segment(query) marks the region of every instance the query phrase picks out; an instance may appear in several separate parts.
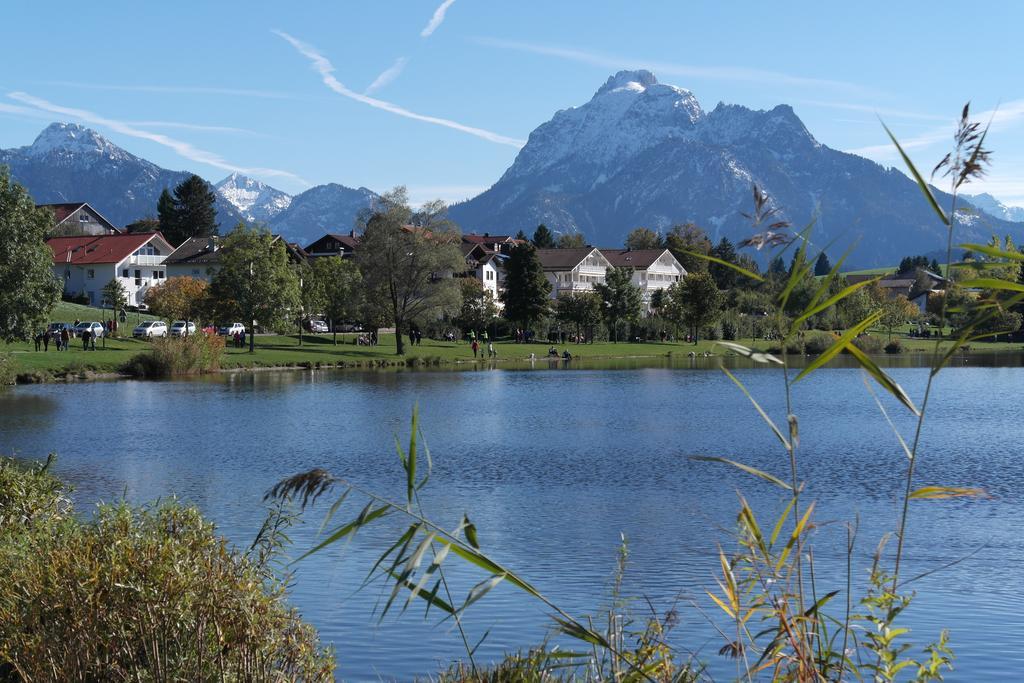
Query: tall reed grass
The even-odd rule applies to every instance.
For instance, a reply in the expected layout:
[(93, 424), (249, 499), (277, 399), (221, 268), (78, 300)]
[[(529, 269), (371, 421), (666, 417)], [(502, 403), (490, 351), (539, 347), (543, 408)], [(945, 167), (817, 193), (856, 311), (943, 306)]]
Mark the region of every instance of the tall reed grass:
[[(739, 496), (735, 535), (725, 539), (718, 555), (717, 587), (705, 597), (728, 623), (719, 654), (735, 661), (735, 680), (814, 681), (941, 680), (954, 661), (947, 631), (938, 632), (930, 643), (910, 642), (900, 620), (914, 599), (901, 575), (911, 502), (984, 495), (978, 488), (920, 482), (915, 473), (928, 406), (934, 402), (933, 380), (957, 350), (974, 339), (995, 334), (984, 325), (996, 314), (1024, 302), (1024, 286), (982, 274), (961, 284), (985, 291), (980, 300), (963, 313), (966, 321), (954, 339), (937, 339), (924, 396), (915, 400), (871, 358), (866, 331), (878, 323), (883, 311), (874, 310), (839, 336), (814, 337), (816, 355), (798, 372), (790, 368), (785, 354), (764, 353), (727, 340), (719, 345), (779, 372), (785, 408), (784, 421), (773, 418), (741, 381), (725, 367), (720, 368), (764, 422), (768, 436), (783, 455), (786, 471), (768, 472), (724, 456), (694, 456), (695, 460), (738, 470), (775, 486), (784, 502), (783, 513), (767, 517)], [(325, 537), (305, 555), (347, 540), (363, 528), (386, 518), (404, 520), (403, 532), (384, 548), (368, 576), (386, 585), (380, 617), (420, 602), (455, 624), (466, 653), (466, 662), (445, 672), (441, 680), (466, 681), (578, 679), (620, 681), (678, 681), (705, 677), (698, 662), (671, 646), (666, 636), (674, 618), (647, 619), (638, 631), (625, 637), (626, 608), (614, 600), (604, 623), (570, 613), (515, 570), (498, 562), (479, 545), (476, 527), (466, 514), (455, 524), (444, 525), (425, 516), (419, 498), (430, 477), (431, 461), (414, 410), (408, 448), (395, 444), (405, 480), (400, 494), (386, 496), (320, 469), (279, 482), (267, 495), (311, 504), (330, 491), (339, 491), (323, 522)], [(893, 430), (893, 467), (903, 469), (903, 494), (899, 518), (893, 522), (894, 551), (888, 548), (889, 534), (878, 542), (867, 591), (858, 595), (853, 587), (857, 519), (847, 520), (846, 578), (837, 585), (822, 585), (815, 570), (816, 503), (801, 472), (800, 419), (792, 388), (841, 353), (850, 354), (863, 370), (867, 391), (888, 393), (890, 407), (876, 397), (880, 412)], [(793, 257), (789, 275), (774, 293), (775, 315), (786, 323), (778, 348), (804, 347), (803, 337), (810, 320), (880, 279), (848, 284), (839, 275), (849, 251), (821, 278), (801, 309), (794, 311), (791, 295), (811, 274), (819, 250), (812, 245), (813, 222), (798, 233), (783, 219), (771, 196), (754, 186), (750, 236), (741, 245)], [(509, 585), (550, 613), (554, 630), (580, 644), (573, 652), (544, 650), (513, 656), (493, 667), (479, 666), (475, 656), (477, 638), (463, 629), (462, 614), (500, 584)], [(890, 136), (926, 201), (947, 231), (947, 267), (951, 265), (959, 189), (983, 172), (989, 158), (983, 127), (971, 121), (965, 106), (956, 132), (954, 149), (934, 170), (950, 178), (952, 202), (948, 209), (941, 207), (926, 181), (890, 132)], [(450, 557), (480, 572), (481, 580), (461, 594), (447, 579), (444, 567)], [(1002, 263), (1024, 261), (1023, 254), (974, 244), (962, 246)], [(909, 439), (899, 432), (887, 411), (894, 406), (913, 415), (917, 425)], [(358, 512), (340, 524), (332, 521), (346, 501), (359, 501)], [(713, 257), (693, 254), (761, 282), (761, 276)], [(939, 330), (947, 322), (944, 305)]]
[(128, 361), (122, 369), (126, 374), (141, 378), (161, 378), (218, 372), (225, 347), (225, 338), (218, 335), (193, 334), (186, 337), (176, 338), (157, 338), (152, 340), (152, 350), (135, 355)]

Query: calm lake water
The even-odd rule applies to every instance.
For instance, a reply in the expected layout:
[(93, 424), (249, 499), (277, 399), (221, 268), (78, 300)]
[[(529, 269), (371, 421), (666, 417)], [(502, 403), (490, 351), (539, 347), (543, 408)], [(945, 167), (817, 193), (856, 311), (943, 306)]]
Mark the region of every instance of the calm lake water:
[[(324, 467), (398, 500), (405, 484), (393, 445), (393, 433), (406, 441), (411, 407), (417, 403), (435, 467), (423, 501), (431, 516), (454, 528), (465, 510), (478, 526), (481, 545), (574, 615), (596, 614), (607, 601), (621, 533), (629, 539), (630, 562), (625, 589), (664, 610), (678, 601), (682, 620), (672, 639), (682, 649), (697, 652), (718, 679), (731, 679), (735, 665), (716, 654), (723, 642), (689, 601), (714, 614), (703, 589), (712, 587), (717, 545), (734, 525), (739, 487), (765, 520), (782, 508), (780, 490), (720, 465), (690, 461), (687, 455), (723, 455), (787, 477), (787, 462), (774, 438), (736, 387), (715, 370), (644, 368), (625, 370), (253, 373), (179, 382), (122, 382), (27, 386), (0, 394), (0, 452), (35, 458), (58, 452), (58, 473), (75, 484), (79, 510), (125, 495), (135, 503), (173, 494), (200, 507), (239, 546), (251, 541), (264, 515), (261, 497), (278, 479), (314, 467)], [(985, 547), (963, 562), (914, 583), (918, 594), (903, 623), (922, 646), (948, 626), (958, 661), (950, 680), (1005, 680), (1024, 672), (1024, 622), (1019, 609), (1024, 591), (1024, 416), (1020, 397), (1024, 368), (956, 366), (942, 374), (923, 442), (918, 483), (983, 486), (992, 496), (984, 500), (918, 501), (913, 505), (905, 576), (913, 576)], [(897, 521), (905, 459), (856, 369), (827, 369), (796, 386), (794, 399), (801, 426), (801, 469), (821, 522), (815, 549), (820, 592), (845, 587), (844, 522), (860, 517), (854, 562), (855, 582), (863, 583), (876, 543)], [(420, 608), (379, 621), (372, 613), (381, 588), (357, 590), (368, 568), (398, 526), (388, 524), (359, 535), (350, 544), (298, 563), (292, 601), (337, 650), (339, 677), (348, 680), (411, 680), (463, 655), (457, 632)], [(540, 643), (549, 629), (544, 610), (511, 588), (501, 586), (469, 610), (467, 629), (483, 660)], [(786, 422), (780, 373), (743, 368), (736, 373), (781, 425)], [(294, 556), (311, 545), (327, 505), (320, 505), (294, 533)], [(892, 373), (919, 402), (928, 370), (894, 367)], [(458, 598), (482, 577), (450, 563)], [(909, 437), (913, 422), (906, 410), (885, 399), (897, 425)]]

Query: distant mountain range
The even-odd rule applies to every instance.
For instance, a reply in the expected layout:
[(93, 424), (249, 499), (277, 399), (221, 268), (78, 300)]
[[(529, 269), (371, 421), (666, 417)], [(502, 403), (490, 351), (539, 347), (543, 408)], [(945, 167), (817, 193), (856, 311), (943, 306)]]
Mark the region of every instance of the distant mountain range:
[[(473, 199), (452, 206), (449, 213), (465, 232), (530, 233), (540, 222), (557, 232), (582, 232), (589, 243), (607, 246), (620, 245), (629, 231), (638, 225), (665, 231), (676, 223), (696, 222), (714, 238), (742, 239), (751, 230), (741, 212), (750, 212), (752, 183), (767, 191), (783, 217), (800, 227), (817, 217), (813, 240), (836, 254), (855, 241), (859, 243), (849, 264), (867, 267), (890, 264), (907, 255), (939, 253), (945, 236), (913, 181), (899, 171), (820, 144), (787, 104), (764, 112), (724, 103), (706, 112), (689, 90), (659, 83), (652, 73), (640, 70), (615, 73), (584, 105), (560, 111), (534, 130), (513, 163), (493, 186)], [(159, 192), (180, 183), (189, 173), (163, 169), (116, 146), (96, 132), (74, 124), (53, 123), (30, 146), (0, 151), (0, 160), (40, 203), (86, 201), (116, 224), (121, 225), (154, 213)], [(323, 184), (293, 196), (251, 178), (234, 173), (215, 185), (221, 231), (227, 231), (240, 220), (261, 222), (295, 242), (307, 244), (327, 232), (349, 232), (359, 213), (379, 197), (370, 189)], [(976, 210), (962, 216), (957, 241), (986, 241), (994, 232), (1024, 242), (1024, 209), (1005, 206), (989, 194), (963, 196)], [(948, 204), (949, 196), (937, 191), (939, 201)]]
[[(0, 164), (9, 166), (14, 179), (26, 187), (37, 203), (86, 201), (115, 225), (123, 226), (142, 217), (155, 216), (158, 197), (164, 188), (172, 189), (192, 174), (164, 169), (117, 146), (93, 130), (72, 123), (53, 123), (43, 130), (31, 145), (0, 151)], [(305, 245), (328, 231), (349, 232), (359, 212), (370, 205), (377, 195), (364, 187), (356, 190), (336, 184), (320, 185), (294, 196), (239, 174), (231, 174), (214, 186), (218, 219), (222, 232), (227, 232), (241, 221), (262, 223), (291, 240)]]

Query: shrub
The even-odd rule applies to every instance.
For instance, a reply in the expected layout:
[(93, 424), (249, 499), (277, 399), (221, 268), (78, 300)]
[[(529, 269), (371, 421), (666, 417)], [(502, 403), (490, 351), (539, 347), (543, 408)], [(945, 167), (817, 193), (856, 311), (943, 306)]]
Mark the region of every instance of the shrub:
[(13, 366), (13, 362), (10, 354), (6, 353), (0, 353), (0, 387), (7, 386), (15, 383), (16, 379), (16, 373)]
[[(195, 509), (172, 502), (138, 510), (123, 504), (101, 506), (92, 522), (81, 522), (70, 516), (62, 485), (43, 470), (30, 470), (0, 463), (0, 606), (0, 680), (136, 680), (227, 680), (332, 681), (333, 653), (320, 647), (315, 630), (284, 604), (285, 582), (269, 568), (275, 546), (274, 533), (263, 534), (251, 555), (231, 549)], [(272, 516), (269, 529), (280, 528), (282, 516)], [(40, 527), (42, 521), (60, 522)]]
[(896, 354), (901, 353), (905, 350), (902, 344), (898, 339), (894, 339), (889, 342), (885, 345), (884, 350), (887, 354)]
[(220, 369), (220, 362), (224, 348), (224, 338), (216, 335), (195, 334), (182, 338), (163, 338), (153, 339), (153, 350), (136, 355), (125, 364), (122, 369), (126, 374), (142, 378), (157, 378), (215, 372)]
[(793, 338), (786, 343), (784, 351), (778, 340), (776, 341), (769, 347), (768, 352), (774, 355), (787, 354), (803, 354), (804, 350), (803, 345), (799, 339)]
[(882, 352), (885, 343), (881, 338), (871, 335), (865, 334), (855, 338), (852, 343), (863, 352), (869, 354), (877, 354)]
[(804, 341), (805, 353), (816, 355), (823, 353), (837, 341), (838, 337), (830, 332), (816, 331), (810, 331), (805, 336)]

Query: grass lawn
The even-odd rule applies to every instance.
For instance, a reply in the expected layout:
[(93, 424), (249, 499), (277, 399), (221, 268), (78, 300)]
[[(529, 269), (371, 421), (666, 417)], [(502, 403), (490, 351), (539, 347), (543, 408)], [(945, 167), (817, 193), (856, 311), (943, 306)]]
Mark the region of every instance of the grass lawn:
[[(56, 304), (50, 315), (48, 322), (72, 322), (77, 319), (81, 321), (96, 321), (101, 322), (110, 319), (112, 312), (109, 308), (105, 309), (61, 301)], [(130, 335), (131, 329), (141, 321), (156, 319), (155, 316), (142, 313), (128, 312), (126, 321), (122, 326), (129, 326), (126, 334)]]

